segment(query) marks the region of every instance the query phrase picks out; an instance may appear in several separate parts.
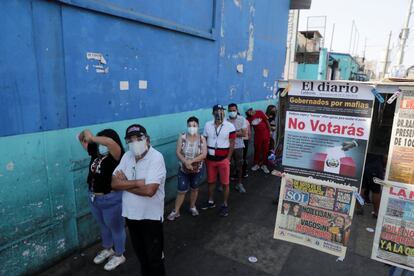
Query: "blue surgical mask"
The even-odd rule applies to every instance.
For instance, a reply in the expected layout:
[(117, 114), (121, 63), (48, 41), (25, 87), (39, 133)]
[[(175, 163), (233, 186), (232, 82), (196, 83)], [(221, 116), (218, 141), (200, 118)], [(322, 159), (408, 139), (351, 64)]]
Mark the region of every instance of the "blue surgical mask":
[(231, 112), (228, 113), (229, 117), (229, 118), (233, 119), (237, 117), (237, 112), (235, 111)]
[(109, 150), (108, 150), (107, 146), (101, 145), (99, 145), (98, 148), (99, 154), (104, 155), (106, 155), (107, 154)]

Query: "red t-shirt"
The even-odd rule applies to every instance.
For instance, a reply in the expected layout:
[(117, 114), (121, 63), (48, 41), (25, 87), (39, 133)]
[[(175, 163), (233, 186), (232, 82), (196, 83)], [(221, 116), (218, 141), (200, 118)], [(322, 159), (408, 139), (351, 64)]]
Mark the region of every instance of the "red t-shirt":
[(248, 118), (249, 123), (253, 126), (255, 133), (262, 133), (260, 134), (268, 133), (270, 136), (270, 129), (269, 129), (267, 124), (266, 123), (268, 119), (266, 115), (261, 111), (260, 110), (256, 110), (254, 115)]

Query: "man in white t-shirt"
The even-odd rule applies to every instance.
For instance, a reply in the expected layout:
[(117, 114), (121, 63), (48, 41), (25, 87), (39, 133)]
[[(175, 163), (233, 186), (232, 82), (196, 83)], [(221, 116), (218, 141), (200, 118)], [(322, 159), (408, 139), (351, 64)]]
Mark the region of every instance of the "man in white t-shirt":
[(208, 193), (209, 198), (207, 203), (200, 208), (204, 210), (213, 208), (216, 206), (214, 200), (214, 191), (218, 175), (223, 189), (224, 201), (219, 214), (224, 217), (228, 216), (228, 204), (230, 175), (230, 162), (234, 148), (236, 133), (234, 126), (224, 119), (224, 107), (221, 105), (215, 105), (213, 108), (213, 112), (214, 120), (210, 121), (205, 124), (203, 136), (206, 137), (207, 145), (207, 157), (206, 164), (207, 168), (208, 184), (209, 188)]
[(238, 107), (236, 103), (232, 103), (228, 105), (228, 121), (234, 125), (236, 132), (235, 144), (234, 151), (232, 155), (233, 166), (234, 172), (231, 173), (237, 178), (237, 182), (234, 188), (241, 193), (246, 193), (245, 188), (242, 183), (242, 176), (243, 170), (242, 172), (243, 162), (243, 153), (245, 145), (243, 139), (247, 134), (247, 120), (243, 117), (238, 114)]
[(113, 174), (112, 181), (112, 188), (116, 190), (123, 190), (122, 205), (122, 215), (126, 220), (134, 250), (141, 264), (141, 275), (165, 275), (164, 259), (163, 252), (163, 231), (164, 197), (165, 195), (164, 188), (166, 176), (166, 170), (164, 160), (162, 154), (150, 146), (150, 139), (144, 127), (135, 123), (127, 128), (125, 138), (130, 150), (125, 153)]

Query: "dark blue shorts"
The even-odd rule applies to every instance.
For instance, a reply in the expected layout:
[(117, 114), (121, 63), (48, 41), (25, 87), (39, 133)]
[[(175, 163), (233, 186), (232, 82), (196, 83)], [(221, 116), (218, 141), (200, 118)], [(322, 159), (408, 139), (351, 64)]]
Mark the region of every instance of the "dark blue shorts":
[(198, 188), (201, 183), (203, 175), (203, 169), (199, 170), (201, 172), (188, 174), (183, 172), (179, 168), (178, 172), (177, 183), (177, 188), (178, 192), (182, 192), (183, 193), (188, 191), (191, 186), (192, 191), (193, 190), (198, 189)]

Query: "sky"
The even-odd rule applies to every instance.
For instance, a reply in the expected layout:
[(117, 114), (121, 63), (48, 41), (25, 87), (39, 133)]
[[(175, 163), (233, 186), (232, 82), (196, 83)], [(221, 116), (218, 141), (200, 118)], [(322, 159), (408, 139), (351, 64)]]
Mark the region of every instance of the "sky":
[[(332, 51), (339, 52), (349, 53), (351, 36), (352, 20), (354, 20), (359, 34), (359, 42), (351, 43), (352, 47), (359, 56), (363, 55), (365, 39), (366, 38), (366, 55), (367, 60), (380, 60), (384, 54), (390, 30), (392, 31), (391, 46), (395, 46), (389, 57), (395, 61), (398, 43), (398, 36), (403, 25), (408, 12), (408, 8), (410, 0), (312, 0), (311, 10), (300, 10), (299, 30), (306, 30), (308, 21), (311, 30), (315, 26), (322, 25), (323, 21), (319, 18), (313, 16), (326, 16), (325, 47), (329, 49), (332, 35), (333, 24), (335, 24), (332, 47)], [(410, 23), (410, 33), (407, 42), (407, 47), (405, 53), (404, 64), (406, 67), (414, 65), (414, 15), (412, 13)], [(356, 35), (354, 41), (358, 41)]]

